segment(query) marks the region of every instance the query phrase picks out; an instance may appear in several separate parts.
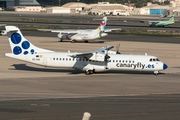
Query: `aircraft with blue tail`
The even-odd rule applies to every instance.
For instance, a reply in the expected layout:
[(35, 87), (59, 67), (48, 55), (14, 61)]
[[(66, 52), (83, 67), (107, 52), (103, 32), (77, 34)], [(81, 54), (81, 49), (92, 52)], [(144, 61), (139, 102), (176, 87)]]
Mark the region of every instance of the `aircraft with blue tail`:
[(5, 56), (28, 62), (47, 67), (65, 68), (79, 70), (83, 71), (87, 75), (111, 70), (116, 71), (146, 71), (153, 72), (157, 75), (160, 71), (167, 69), (168, 66), (163, 62), (159, 60), (156, 56), (146, 55), (148, 54), (141, 55), (125, 54), (121, 54), (117, 48), (117, 51), (109, 51), (115, 46), (106, 46), (93, 51), (80, 53), (67, 51), (69, 52), (57, 52), (37, 47), (34, 45), (23, 36), (21, 32), (18, 27), (12, 26), (5, 26), (7, 33), (8, 39), (10, 44), (11, 52), (9, 53), (5, 53)]

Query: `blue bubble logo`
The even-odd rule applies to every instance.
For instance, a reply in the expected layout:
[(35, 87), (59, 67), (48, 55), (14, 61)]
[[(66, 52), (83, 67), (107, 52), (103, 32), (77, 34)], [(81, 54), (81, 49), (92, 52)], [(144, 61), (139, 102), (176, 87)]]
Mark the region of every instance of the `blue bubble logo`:
[(30, 43), (27, 41), (23, 41), (21, 46), (22, 46), (23, 49), (28, 49), (30, 47)]
[(22, 53), (22, 51), (21, 47), (17, 46), (16, 45), (13, 49), (13, 53), (16, 55), (18, 55)]
[(31, 51), (31, 54), (34, 54), (35, 50), (34, 52), (34, 49), (31, 49), (30, 53)]
[(30, 52), (26, 51), (23, 51), (25, 52), (22, 54), (26, 55)]
[(12, 43), (17, 44), (19, 44), (21, 42), (22, 38), (20, 34), (18, 33), (14, 33), (11, 35), (11, 39)]

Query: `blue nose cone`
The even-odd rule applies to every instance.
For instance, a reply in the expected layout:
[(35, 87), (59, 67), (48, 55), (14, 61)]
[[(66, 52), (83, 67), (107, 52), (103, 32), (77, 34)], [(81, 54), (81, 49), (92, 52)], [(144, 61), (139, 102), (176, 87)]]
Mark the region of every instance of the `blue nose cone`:
[(164, 62), (163, 67), (164, 70), (168, 68), (168, 67)]

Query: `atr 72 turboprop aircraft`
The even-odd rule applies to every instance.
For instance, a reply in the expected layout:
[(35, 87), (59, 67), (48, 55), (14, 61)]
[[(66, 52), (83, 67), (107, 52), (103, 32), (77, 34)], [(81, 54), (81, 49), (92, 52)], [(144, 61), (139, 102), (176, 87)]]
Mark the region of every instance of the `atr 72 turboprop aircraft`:
[(148, 21), (148, 23), (150, 27), (156, 26), (157, 27), (162, 27), (170, 25), (174, 23), (174, 15), (172, 15), (172, 17), (167, 21)]
[(94, 40), (108, 35), (106, 32), (111, 32), (113, 30), (122, 30), (120, 29), (106, 29), (107, 19), (107, 17), (103, 17), (102, 21), (98, 27), (97, 29), (93, 29), (79, 30), (74, 30), (76, 29), (72, 30), (51, 30), (51, 32), (59, 33), (58, 36), (58, 37), (60, 40), (61, 43), (64, 40), (70, 40), (71, 42), (82, 41), (86, 42)]
[(148, 55), (133, 55), (121, 54), (117, 51), (118, 52), (112, 51), (108, 51), (114, 47), (112, 46), (107, 46), (91, 52), (79, 53), (71, 53), (70, 51), (66, 52), (57, 52), (40, 48), (35, 46), (26, 39), (25, 39), (20, 31), (17, 27), (13, 26), (5, 26), (10, 45), (12, 52), (10, 53), (6, 53), (5, 56), (25, 61), (43, 66), (48, 67), (53, 67), (72, 68), (78, 70), (84, 71), (86, 75), (87, 74), (92, 74), (98, 72), (102, 72), (110, 70), (119, 70), (148, 71), (152, 71), (157, 75), (161, 70), (165, 70), (167, 67), (167, 65), (159, 60), (157, 57)]

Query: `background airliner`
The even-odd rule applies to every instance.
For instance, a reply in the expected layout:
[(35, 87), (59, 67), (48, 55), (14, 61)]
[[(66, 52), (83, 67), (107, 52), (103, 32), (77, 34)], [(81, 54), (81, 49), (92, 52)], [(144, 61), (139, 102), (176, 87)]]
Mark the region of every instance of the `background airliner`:
[(38, 30), (45, 31), (49, 31), (57, 33), (60, 33), (57, 35), (60, 40), (61, 43), (64, 40), (68, 40), (72, 42), (81, 41), (87, 42), (100, 38), (104, 37), (108, 35), (106, 32), (111, 32), (113, 30), (122, 30), (118, 28), (114, 29), (106, 29), (107, 21), (107, 17), (103, 17), (102, 22), (100, 24), (97, 29), (92, 29), (78, 30), (74, 29), (70, 30), (71, 29), (65, 30), (49, 30), (45, 29), (47, 30), (40, 29)]
[(157, 27), (162, 27), (170, 25), (174, 23), (174, 15), (172, 15), (172, 17), (167, 21), (148, 21), (148, 23), (150, 27), (156, 26)]
[(12, 53), (6, 53), (5, 56), (25, 61), (39, 65), (49, 67), (75, 68), (73, 69), (84, 71), (86, 75), (91, 74), (98, 72), (102, 72), (110, 70), (118, 70), (149, 71), (153, 71), (157, 76), (158, 72), (167, 68), (167, 65), (159, 60), (157, 57), (148, 55), (135, 55), (121, 54), (117, 51), (118, 52), (112, 51), (108, 51), (114, 47), (112, 46), (107, 46), (91, 52), (81, 53), (61, 52), (57, 52), (40, 48), (35, 46), (26, 39), (25, 39), (20, 31), (18, 27), (12, 26), (5, 26), (11, 49)]

